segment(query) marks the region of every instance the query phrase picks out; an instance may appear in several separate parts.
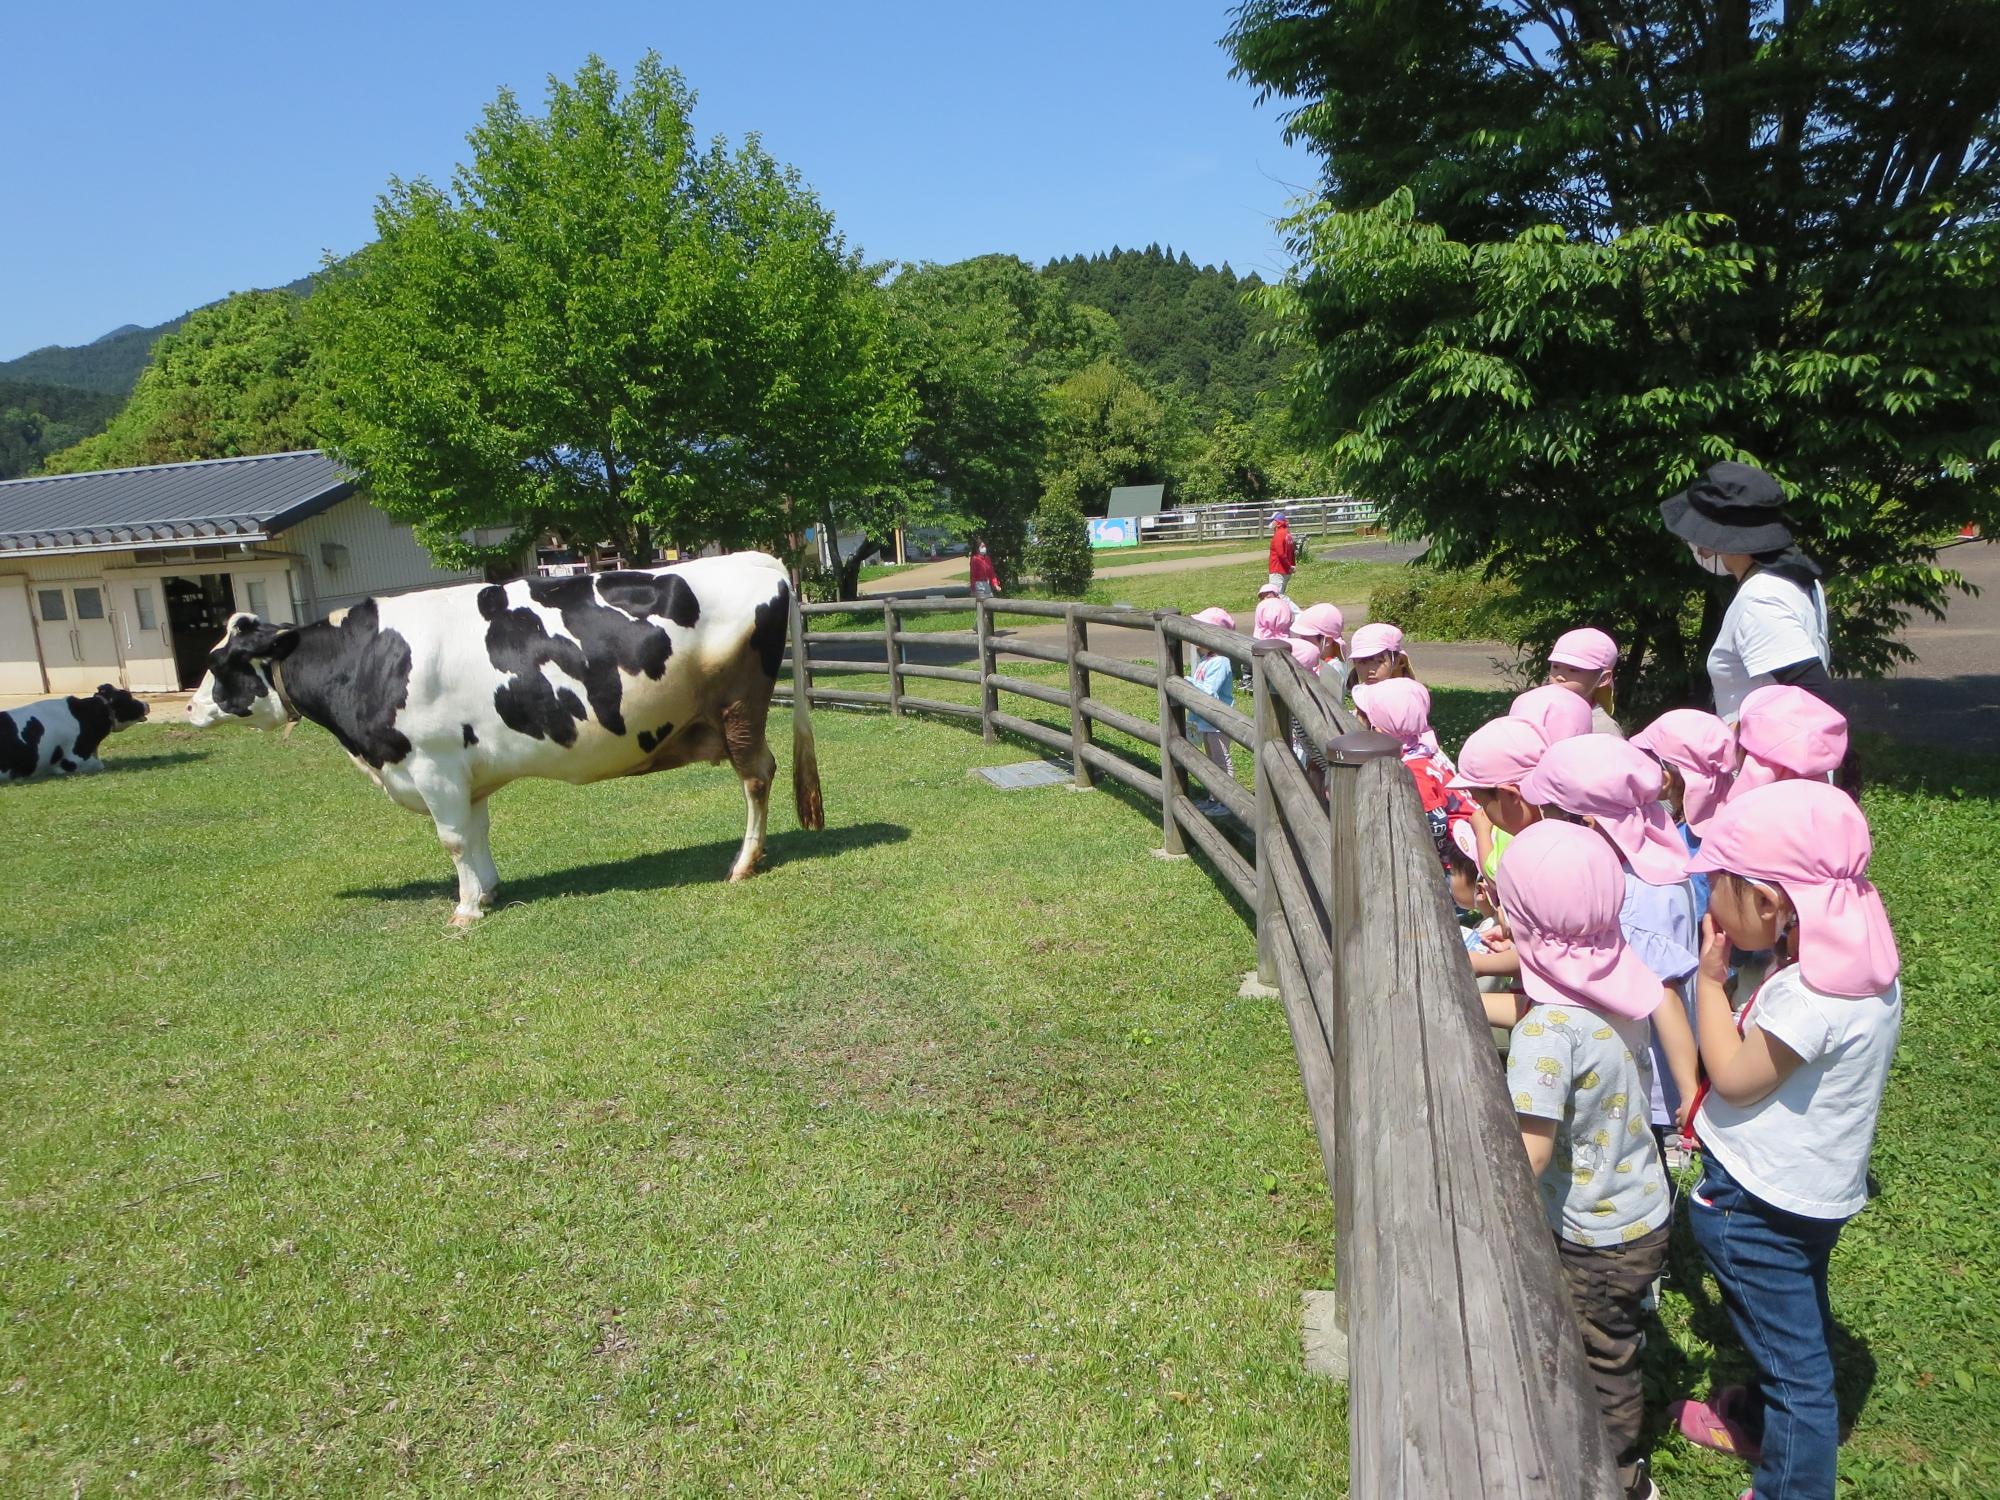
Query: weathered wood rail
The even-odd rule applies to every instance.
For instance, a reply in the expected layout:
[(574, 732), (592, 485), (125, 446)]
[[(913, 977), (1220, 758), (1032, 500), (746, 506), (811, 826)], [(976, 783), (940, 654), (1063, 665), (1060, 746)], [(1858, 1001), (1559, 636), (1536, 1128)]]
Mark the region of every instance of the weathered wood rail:
[[(1285, 649), (1164, 612), (1037, 601), (902, 598), (804, 606), (779, 702), (802, 687), (813, 706), (880, 708), (977, 720), (988, 743), (1005, 734), (1066, 756), (1079, 789), (1109, 778), (1158, 806), (1163, 853), (1197, 853), (1253, 915), (1260, 978), (1280, 993), (1335, 1209), (1336, 1307), (1349, 1344), (1350, 1494), (1371, 1499), (1461, 1496), (1609, 1500), (1621, 1493), (1567, 1295), (1414, 787), (1388, 742), (1367, 732)], [(1189, 646), (1221, 654), (1252, 675), (1252, 713), (1222, 707), (1183, 680)], [(1224, 771), (1187, 735), (1191, 708), (1247, 754), (1253, 786)], [(1093, 676), (1154, 689), (1152, 719), (1093, 697)], [(1110, 629), (1151, 635), (1151, 664), (1091, 650), (1091, 633)], [(1038, 617), (1064, 626), (1063, 644), (1013, 638), (996, 626), (998, 616)], [(949, 611), (974, 617), (967, 630), (906, 632), (909, 617)], [(879, 614), (882, 630), (810, 631), (812, 617)], [(953, 702), (906, 690), (936, 680), (978, 687), (978, 704)], [(1066, 680), (1035, 680), (1000, 670), (1002, 656), (1065, 668)], [(1151, 766), (1096, 738), (1100, 726), (1139, 741), (1158, 757)], [(887, 692), (816, 685), (818, 676), (887, 675)], [(1293, 749), (1294, 730), (1330, 763), (1323, 777), (1308, 774)], [(919, 644), (934, 655), (966, 651), (975, 669), (906, 661)], [(1211, 818), (1196, 799), (1196, 782), (1227, 814)], [(1061, 711), (1062, 723), (1028, 716), (1030, 704)], [(1024, 700), (1020, 715), (1001, 708), (1002, 695)]]

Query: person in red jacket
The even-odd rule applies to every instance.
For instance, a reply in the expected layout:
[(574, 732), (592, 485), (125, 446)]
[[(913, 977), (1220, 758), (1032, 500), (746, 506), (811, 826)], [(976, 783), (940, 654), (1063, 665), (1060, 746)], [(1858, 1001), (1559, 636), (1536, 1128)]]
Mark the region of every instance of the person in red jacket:
[(976, 539), (970, 559), (970, 580), (973, 593), (977, 598), (988, 598), (1000, 595), (1002, 591), (996, 569), (991, 561), (986, 543), (981, 539)]
[(1297, 549), (1289, 531), (1288, 520), (1282, 511), (1273, 516), (1269, 561), (1269, 581), (1283, 593), (1296, 566)]

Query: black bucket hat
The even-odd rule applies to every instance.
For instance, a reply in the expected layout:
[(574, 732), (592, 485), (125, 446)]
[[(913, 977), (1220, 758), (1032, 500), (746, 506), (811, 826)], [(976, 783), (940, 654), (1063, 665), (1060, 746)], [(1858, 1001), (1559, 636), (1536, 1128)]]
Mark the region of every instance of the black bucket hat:
[(1794, 538), (1781, 513), (1785, 493), (1775, 478), (1758, 468), (1732, 461), (1714, 464), (1685, 491), (1661, 502), (1660, 510), (1667, 529), (1684, 540), (1720, 554), (1763, 554), (1791, 547)]

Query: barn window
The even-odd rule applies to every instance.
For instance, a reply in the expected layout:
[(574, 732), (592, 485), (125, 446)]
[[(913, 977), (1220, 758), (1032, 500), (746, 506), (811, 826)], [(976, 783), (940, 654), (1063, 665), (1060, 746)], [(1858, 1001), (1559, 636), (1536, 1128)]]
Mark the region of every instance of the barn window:
[(246, 580), (247, 609), (252, 613), (262, 618), (268, 617), (266, 587), (261, 580)]
[(143, 630), (151, 630), (157, 628), (157, 618), (150, 588), (146, 586), (139, 586), (134, 588), (134, 600), (138, 627)]
[(102, 620), (105, 616), (101, 589), (94, 587), (77, 587), (74, 591), (76, 616), (79, 621), (90, 620)]
[(59, 589), (43, 589), (37, 591), (41, 617), (46, 622), (65, 621), (69, 618), (64, 593)]

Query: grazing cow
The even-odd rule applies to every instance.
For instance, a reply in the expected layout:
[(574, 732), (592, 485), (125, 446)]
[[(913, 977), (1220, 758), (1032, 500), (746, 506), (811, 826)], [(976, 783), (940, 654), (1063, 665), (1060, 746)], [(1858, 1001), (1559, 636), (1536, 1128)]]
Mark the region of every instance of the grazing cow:
[[(458, 586), (365, 601), (310, 626), (273, 626), (248, 613), (233, 616), (187, 712), (197, 727), (234, 717), (266, 728), (302, 717), (325, 727), (395, 803), (430, 816), (459, 873), (456, 925), (471, 924), (493, 900), (499, 879), (489, 849), (488, 797), (513, 780), (534, 776), (581, 783), (727, 759), (742, 779), (748, 803), (748, 830), (728, 878), (746, 880), (760, 864), (774, 760), (765, 737), (767, 712), (795, 608), (784, 567), (770, 555), (743, 552), (660, 569)], [(820, 829), (824, 821), (809, 713), (803, 703), (794, 708), (794, 792), (801, 826)]]
[(22, 781), (43, 775), (94, 772), (105, 769), (96, 752), (110, 734), (145, 720), (150, 708), (130, 693), (111, 684), (102, 684), (91, 697), (51, 698), (0, 714), (0, 782)]

